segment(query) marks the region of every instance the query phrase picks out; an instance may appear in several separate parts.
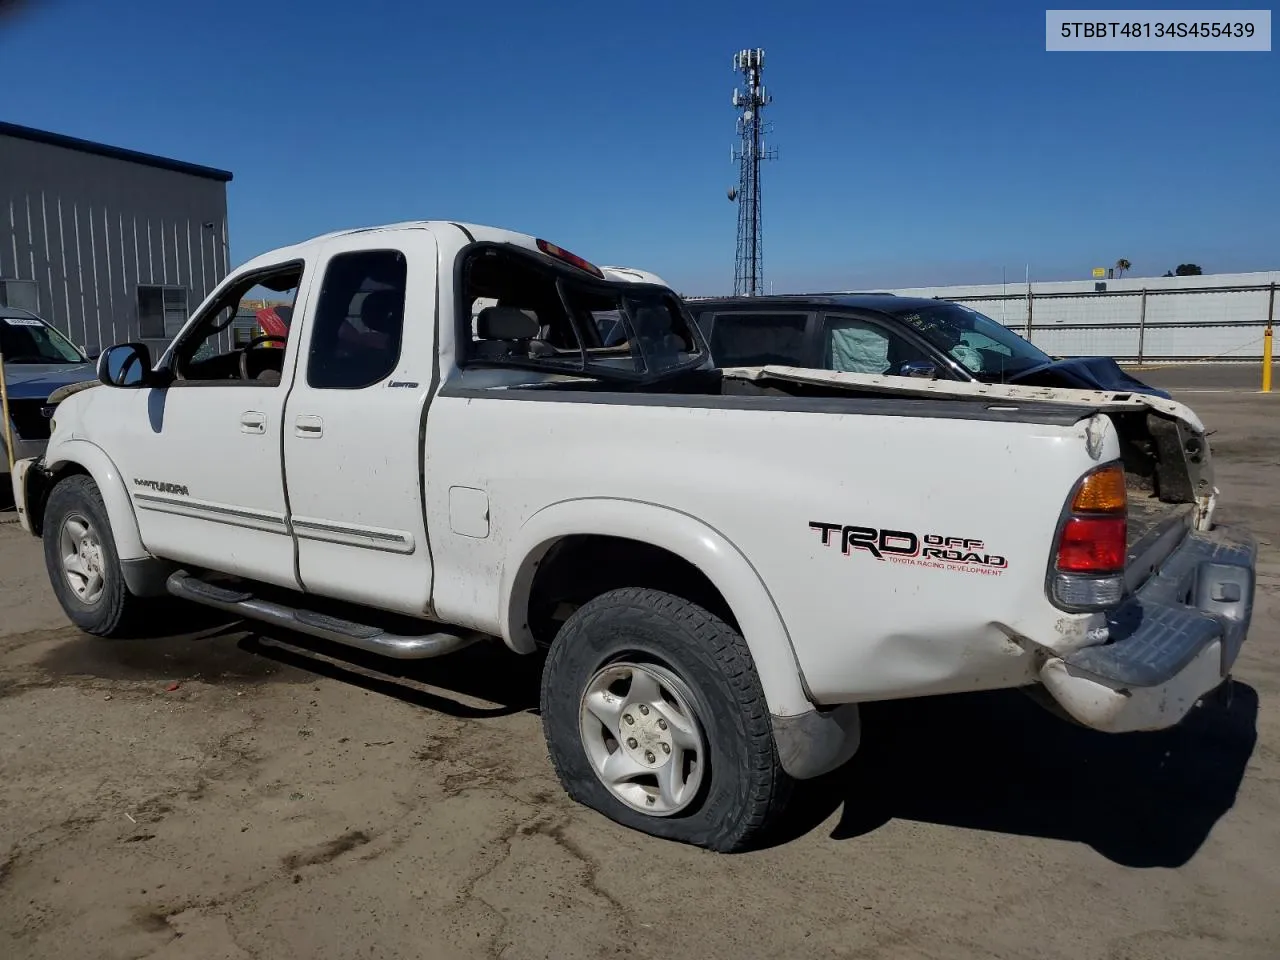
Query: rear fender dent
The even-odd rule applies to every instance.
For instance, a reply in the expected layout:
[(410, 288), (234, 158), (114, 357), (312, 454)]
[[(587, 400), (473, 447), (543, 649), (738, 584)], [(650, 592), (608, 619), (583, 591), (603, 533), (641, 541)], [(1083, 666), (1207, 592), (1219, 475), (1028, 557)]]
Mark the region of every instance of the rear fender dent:
[(526, 522), (511, 544), (503, 570), (500, 599), (504, 640), (515, 652), (528, 653), (534, 651), (534, 638), (527, 622), (530, 591), (538, 566), (550, 548), (561, 538), (574, 535), (597, 535), (623, 538), (665, 549), (697, 567), (717, 588), (732, 611), (753, 658), (770, 712), (778, 717), (796, 716), (813, 710), (789, 636), (771, 595), (746, 557), (722, 535), (698, 519), (670, 508), (638, 501), (595, 498), (557, 502), (539, 511)]

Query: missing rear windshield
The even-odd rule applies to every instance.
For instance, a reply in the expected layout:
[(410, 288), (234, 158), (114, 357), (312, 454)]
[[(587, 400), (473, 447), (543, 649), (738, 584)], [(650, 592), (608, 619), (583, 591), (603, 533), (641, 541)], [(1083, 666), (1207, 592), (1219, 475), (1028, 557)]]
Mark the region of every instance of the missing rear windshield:
[(603, 377), (648, 378), (698, 366), (706, 355), (678, 298), (666, 288), (639, 284), (598, 282), (544, 262), (541, 257), (500, 247), (482, 247), (469, 255), (462, 268), (462, 304), (468, 329), (464, 342), (464, 365), (505, 366)]

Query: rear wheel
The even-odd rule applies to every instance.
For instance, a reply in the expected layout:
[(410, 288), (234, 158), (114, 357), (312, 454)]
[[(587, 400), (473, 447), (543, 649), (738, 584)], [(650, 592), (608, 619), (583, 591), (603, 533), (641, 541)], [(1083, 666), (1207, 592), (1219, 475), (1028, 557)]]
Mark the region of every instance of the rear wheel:
[(50, 491), (44, 514), (43, 543), (46, 565), (53, 590), (69, 619), (82, 630), (93, 635), (108, 637), (119, 635), (133, 624), (143, 600), (130, 594), (126, 586), (101, 493), (92, 479), (84, 475), (75, 475), (61, 481)]
[(552, 645), (544, 671), (541, 704), (548, 749), (560, 780), (571, 797), (620, 823), (652, 835), (727, 852), (747, 847), (783, 811), (792, 783), (779, 764), (768, 711), (753, 663), (741, 636), (703, 608), (674, 595), (650, 589), (628, 588), (608, 592), (584, 604), (564, 624)]

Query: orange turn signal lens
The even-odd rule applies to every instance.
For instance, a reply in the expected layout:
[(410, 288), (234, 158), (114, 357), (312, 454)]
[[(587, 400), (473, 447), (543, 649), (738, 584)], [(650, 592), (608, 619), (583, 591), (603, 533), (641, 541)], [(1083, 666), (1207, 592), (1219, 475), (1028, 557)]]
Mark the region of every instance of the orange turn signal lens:
[(1122, 465), (1114, 464), (1095, 471), (1082, 480), (1071, 502), (1071, 512), (1104, 513), (1124, 513), (1127, 505), (1126, 483)]

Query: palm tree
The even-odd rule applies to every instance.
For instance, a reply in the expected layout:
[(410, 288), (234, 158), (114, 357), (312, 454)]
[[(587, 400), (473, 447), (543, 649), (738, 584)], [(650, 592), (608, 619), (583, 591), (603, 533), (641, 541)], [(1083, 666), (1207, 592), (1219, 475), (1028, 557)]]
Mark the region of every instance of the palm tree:
[(1131, 269), (1131, 264), (1129, 260), (1122, 258), (1116, 261), (1115, 267), (1117, 278), (1123, 277), (1125, 271)]

